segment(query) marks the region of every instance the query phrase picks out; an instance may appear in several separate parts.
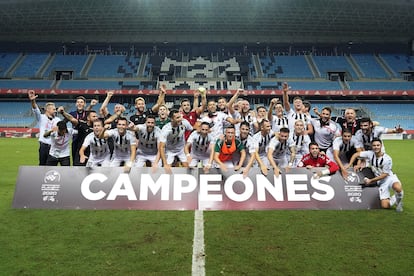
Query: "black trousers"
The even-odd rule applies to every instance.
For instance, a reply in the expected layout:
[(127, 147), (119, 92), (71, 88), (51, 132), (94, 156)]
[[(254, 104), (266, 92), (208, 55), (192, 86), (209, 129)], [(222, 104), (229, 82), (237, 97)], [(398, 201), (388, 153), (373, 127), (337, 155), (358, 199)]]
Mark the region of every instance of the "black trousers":
[(59, 163), (62, 166), (70, 166), (70, 157), (68, 156), (60, 158), (57, 158), (50, 155), (48, 155), (47, 164), (47, 166), (57, 166)]
[(42, 142), (39, 142), (39, 165), (41, 166), (45, 166), (47, 164), (47, 160), (49, 155), (50, 145)]

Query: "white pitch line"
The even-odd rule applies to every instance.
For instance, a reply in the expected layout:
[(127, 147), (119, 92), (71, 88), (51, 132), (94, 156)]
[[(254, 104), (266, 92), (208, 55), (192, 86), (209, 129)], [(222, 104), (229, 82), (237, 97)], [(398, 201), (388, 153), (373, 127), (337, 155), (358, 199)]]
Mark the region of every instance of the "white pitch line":
[(192, 267), (192, 276), (205, 276), (205, 258), (204, 235), (204, 227), (203, 210), (195, 210), (194, 219), (194, 235), (193, 244)]

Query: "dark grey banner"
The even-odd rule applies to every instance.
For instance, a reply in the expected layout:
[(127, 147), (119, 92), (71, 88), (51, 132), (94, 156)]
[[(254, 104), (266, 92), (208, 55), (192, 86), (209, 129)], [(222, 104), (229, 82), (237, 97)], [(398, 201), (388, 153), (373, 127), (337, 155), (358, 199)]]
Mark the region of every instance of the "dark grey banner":
[(306, 169), (292, 169), (276, 178), (271, 170), (267, 176), (262, 175), (258, 169), (252, 169), (247, 178), (235, 171), (222, 173), (214, 168), (207, 174), (198, 169), (173, 168), (173, 174), (167, 174), (162, 167), (155, 172), (148, 168), (133, 168), (129, 174), (123, 173), (122, 168), (98, 168), (90, 169), (82, 167), (21, 166), (19, 170), (13, 203), (13, 208), (76, 209), (134, 209), (157, 210), (248, 210), (283, 209), (380, 209), (377, 187), (365, 187), (361, 185), (364, 175), (360, 173), (351, 173), (345, 182), (340, 174), (314, 179), (311, 172)]

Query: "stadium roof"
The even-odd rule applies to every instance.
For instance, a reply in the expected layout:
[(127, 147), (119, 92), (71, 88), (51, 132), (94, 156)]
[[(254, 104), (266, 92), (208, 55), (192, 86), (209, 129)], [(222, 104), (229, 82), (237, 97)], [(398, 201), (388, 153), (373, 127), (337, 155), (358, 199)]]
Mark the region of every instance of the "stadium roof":
[(334, 1), (322, 0), (222, 0), (53, 0), (0, 0), (0, 41), (19, 42), (23, 41), (50, 42), (134, 42), (150, 43), (169, 42), (180, 43), (185, 42), (252, 43), (260, 42), (271, 43), (334, 43), (351, 41), (356, 42), (411, 42), (414, 38), (414, 0), (338, 0)]

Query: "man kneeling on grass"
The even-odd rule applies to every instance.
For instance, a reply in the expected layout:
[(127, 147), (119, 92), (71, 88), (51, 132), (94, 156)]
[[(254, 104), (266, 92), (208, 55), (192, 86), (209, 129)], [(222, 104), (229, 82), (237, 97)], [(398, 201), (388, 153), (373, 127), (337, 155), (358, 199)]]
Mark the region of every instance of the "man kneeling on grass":
[[(364, 178), (365, 185), (369, 185), (377, 182), (379, 189), (379, 196), (381, 203), (381, 207), (388, 209), (395, 205), (396, 205), (396, 212), (403, 212), (403, 194), (402, 185), (397, 176), (392, 171), (392, 158), (387, 154), (382, 151), (382, 142), (380, 139), (374, 138), (371, 143), (372, 150), (358, 152), (353, 155), (350, 161), (351, 165), (358, 158), (363, 158), (369, 160), (370, 166), (374, 174), (374, 178)], [(358, 170), (361, 169), (359, 165), (354, 166), (354, 170)], [(394, 190), (394, 195), (390, 197), (390, 189)]]

